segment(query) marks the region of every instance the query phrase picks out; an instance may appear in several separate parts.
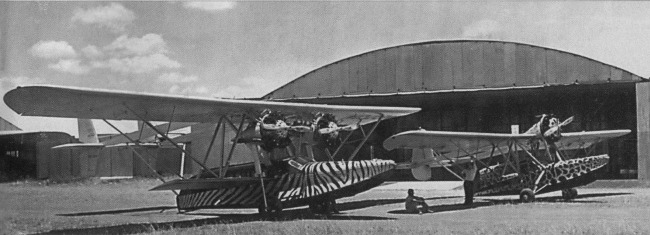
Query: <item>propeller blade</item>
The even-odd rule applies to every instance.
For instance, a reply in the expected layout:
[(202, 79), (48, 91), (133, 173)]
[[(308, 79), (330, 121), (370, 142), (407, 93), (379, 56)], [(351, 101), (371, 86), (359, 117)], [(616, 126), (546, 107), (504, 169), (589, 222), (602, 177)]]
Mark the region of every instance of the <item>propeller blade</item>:
[(293, 131), (304, 133), (313, 131), (312, 130), (312, 128), (307, 126), (289, 126), (288, 128)]
[(574, 119), (574, 117), (572, 116), (566, 119), (566, 120), (559, 124), (559, 126), (565, 126), (571, 123)]
[(355, 130), (356, 128), (355, 126), (349, 125), (347, 126), (338, 127), (328, 128), (322, 128), (318, 130), (320, 134), (327, 134), (338, 131), (348, 131)]

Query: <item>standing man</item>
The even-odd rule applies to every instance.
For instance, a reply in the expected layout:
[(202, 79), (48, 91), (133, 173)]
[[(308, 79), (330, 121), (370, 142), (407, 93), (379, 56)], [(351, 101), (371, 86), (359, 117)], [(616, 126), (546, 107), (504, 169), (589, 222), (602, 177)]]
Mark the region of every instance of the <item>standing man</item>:
[(464, 184), (465, 200), (464, 204), (467, 205), (472, 205), (473, 201), (474, 191), (474, 182), (477, 170), (477, 167), (475, 162), (475, 158), (473, 155), (470, 163), (465, 164), (462, 174), (464, 175)]

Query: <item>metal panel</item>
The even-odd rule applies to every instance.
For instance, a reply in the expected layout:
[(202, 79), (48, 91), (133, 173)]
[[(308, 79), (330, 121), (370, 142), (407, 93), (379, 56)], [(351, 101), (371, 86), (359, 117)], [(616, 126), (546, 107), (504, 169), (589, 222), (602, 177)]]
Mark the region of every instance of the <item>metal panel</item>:
[(396, 78), (396, 88), (398, 92), (411, 91), (411, 87), (412, 87), (411, 83), (410, 74), (411, 71), (409, 66), (411, 61), (409, 51), (410, 53), (409, 47), (399, 47), (397, 53), (396, 73), (395, 72)]
[(389, 69), (387, 65), (386, 59), (387, 55), (386, 50), (382, 50), (381, 53), (377, 53), (377, 57), (374, 62), (375, 66), (375, 70), (378, 72), (376, 78), (377, 78), (377, 82), (373, 84), (370, 84), (374, 93), (383, 93), (386, 89), (388, 78), (388, 71)]
[(377, 83), (379, 82), (378, 73), (379, 73), (378, 69), (378, 64), (377, 62), (381, 53), (369, 53), (367, 59), (363, 60), (363, 66), (366, 70), (366, 71), (368, 78), (366, 86), (368, 88), (366, 88), (369, 93), (376, 93), (377, 91), (376, 86), (377, 88)]
[(350, 78), (357, 80), (355, 92), (360, 93), (368, 93), (369, 89), (368, 82), (369, 84), (370, 79), (370, 75), (368, 69), (366, 65), (368, 63), (365, 61), (371, 58), (369, 55), (363, 55), (363, 56), (359, 58), (355, 62), (355, 67), (356, 71), (355, 73), (359, 76), (356, 78)]
[(546, 51), (545, 49), (535, 48), (531, 48), (533, 55), (532, 59), (533, 81), (534, 84), (543, 84), (547, 82), (546, 57)]
[(617, 81), (622, 80), (622, 77), (623, 71), (617, 68), (613, 67), (610, 68), (611, 74), (611, 80), (613, 81)]
[(443, 46), (436, 44), (428, 45), (424, 46), (423, 61), (423, 86), (425, 90), (438, 90), (445, 89), (440, 86), (440, 82), (442, 77), (442, 71), (441, 67), (443, 54)]
[(338, 95), (342, 94), (343, 88), (343, 84), (347, 85), (348, 83), (348, 79), (347, 72), (348, 71), (344, 72), (344, 65), (347, 63), (341, 62), (340, 62), (333, 65), (333, 77), (336, 78), (336, 83), (332, 84), (331, 92), (332, 93), (328, 95)]
[(511, 43), (506, 43), (503, 45), (504, 51), (504, 67), (505, 65), (504, 78), (505, 84), (508, 86), (512, 86), (516, 81), (516, 68), (515, 70), (516, 59), (515, 52), (516, 48), (515, 44)]
[(424, 51), (421, 46), (413, 46), (412, 48), (413, 62), (411, 66), (412, 70), (411, 79), (414, 90), (421, 90), (423, 86), (423, 77)]
[(454, 68), (453, 57), (452, 55), (454, 52), (450, 46), (445, 46), (443, 47), (442, 58), (443, 58), (442, 63), (440, 66), (442, 69), (442, 76), (440, 80), (441, 87), (443, 87), (446, 89), (453, 89), (454, 87)]
[(485, 81), (485, 86), (490, 87), (494, 87), (497, 81), (496, 74), (496, 70), (497, 62), (502, 61), (497, 59), (497, 55), (495, 50), (496, 46), (496, 43), (487, 43), (483, 45), (483, 56), (482, 60), (486, 61), (483, 63), (484, 69), (484, 76), (483, 80)]
[(574, 57), (576, 61), (576, 68), (577, 74), (576, 80), (580, 82), (584, 82), (590, 80), (588, 79), (589, 69), (589, 61), (586, 59), (579, 57), (574, 56)]
[(360, 72), (360, 57), (355, 57), (357, 58), (353, 58), (346, 61), (346, 64), (348, 64), (348, 86), (344, 88), (344, 93), (348, 94), (352, 94), (359, 90), (359, 84), (364, 77)]
[(580, 72), (577, 66), (578, 66), (578, 57), (577, 59), (574, 55), (566, 54), (565, 55), (566, 60), (565, 63), (567, 67), (567, 75), (566, 80), (561, 81), (564, 84), (569, 84), (578, 81)]
[(485, 65), (483, 58), (483, 43), (470, 43), (470, 61), (472, 69), (471, 75), (472, 74), (470, 81), (473, 82), (469, 85), (472, 87), (482, 87), (486, 85), (485, 70), (486, 70)]
[(561, 62), (559, 58), (559, 52), (551, 50), (546, 50), (546, 60), (547, 64), (546, 65), (547, 77), (546, 82), (550, 84), (554, 84), (558, 82), (559, 78), (563, 75), (561, 75), (561, 70), (560, 66), (565, 66)]
[(472, 88), (474, 80), (474, 73), (477, 69), (475, 64), (473, 62), (473, 51), (476, 50), (475, 45), (476, 43), (469, 42), (465, 42), (461, 44), (462, 50), (461, 54), (462, 58), (462, 66), (461, 64), (463, 75), (459, 81), (456, 81), (456, 88)]
[(647, 156), (650, 155), (650, 138), (650, 83), (637, 83), (636, 88), (637, 132), (637, 149), (638, 179), (646, 181), (650, 180), (650, 165)]
[(533, 85), (533, 78), (534, 76), (532, 67), (533, 59), (533, 52), (531, 48), (527, 46), (523, 45), (517, 45), (515, 51), (515, 55), (516, 63), (515, 61), (516, 79), (516, 86), (522, 86)]
[(455, 88), (461, 87), (460, 84), (463, 80), (463, 61), (462, 52), (463, 52), (461, 43), (451, 43), (450, 45), (449, 43), (450, 51), (450, 55), (452, 66), (452, 73), (453, 87), (457, 87)]
[(384, 61), (386, 69), (386, 74), (384, 86), (381, 92), (388, 93), (392, 93), (397, 92), (396, 75), (396, 66), (399, 59), (397, 52), (399, 51), (395, 48), (391, 48), (386, 51), (385, 55), (386, 55)]
[(490, 84), (493, 86), (498, 87), (508, 86), (505, 80), (505, 64), (504, 55), (505, 57), (504, 50), (504, 43), (491, 43), (494, 47), (494, 56), (491, 61), (492, 61), (492, 65), (494, 69), (494, 73), (495, 79), (494, 83)]
[(556, 55), (557, 63), (556, 67), (558, 76), (556, 79), (557, 84), (558, 83), (563, 84), (569, 83), (567, 82), (571, 80), (571, 75), (569, 67), (573, 67), (570, 64), (572, 56), (568, 55), (569, 54), (559, 53), (559, 51)]

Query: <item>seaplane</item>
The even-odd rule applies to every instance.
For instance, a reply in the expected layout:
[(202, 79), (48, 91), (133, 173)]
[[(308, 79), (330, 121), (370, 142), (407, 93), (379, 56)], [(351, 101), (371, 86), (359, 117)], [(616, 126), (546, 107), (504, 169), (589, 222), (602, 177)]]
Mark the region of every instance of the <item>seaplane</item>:
[(540, 120), (524, 133), (507, 134), (495, 133), (459, 132), (416, 130), (395, 134), (384, 141), (383, 145), (387, 150), (400, 149), (410, 149), (414, 151), (410, 163), (399, 164), (398, 168), (410, 168), (414, 177), (419, 180), (431, 180), (431, 167), (442, 167), (460, 179), (464, 180), (452, 169), (475, 160), (479, 168), (476, 189), (476, 196), (511, 195), (519, 195), (521, 202), (530, 202), (535, 200), (535, 195), (560, 190), (564, 199), (569, 200), (576, 198), (578, 193), (575, 187), (586, 185), (595, 181), (595, 171), (606, 165), (610, 161), (607, 154), (592, 155), (596, 143), (628, 134), (631, 130), (613, 130), (572, 132), (562, 133), (562, 128), (572, 122), (573, 116), (561, 122), (555, 115), (539, 115)]
[[(176, 195), (177, 207), (180, 212), (213, 208), (257, 208), (260, 213), (280, 212), (285, 208), (308, 205), (312, 212), (321, 214), (335, 211), (336, 199), (352, 196), (377, 186), (386, 180), (396, 167), (395, 161), (378, 159), (362, 160), (354, 159), (381, 121), (418, 112), (420, 108), (334, 105), (191, 97), (55, 86), (19, 86), (5, 94), (4, 102), (19, 115), (92, 119), (111, 120), (135, 120), (140, 121), (156, 132), (162, 139), (181, 150), (191, 160), (201, 167), (201, 171), (193, 175), (165, 182), (151, 190), (172, 190)], [(151, 122), (217, 123), (210, 143), (214, 143), (219, 130), (228, 127), (236, 133), (219, 166), (209, 167), (201, 159), (184, 149), (172, 138), (154, 126)], [(244, 144), (252, 153), (245, 156), (234, 156), (235, 149)], [(249, 159), (247, 164), (230, 164), (233, 157)], [(317, 155), (328, 160), (316, 161)], [(215, 147), (211, 144), (207, 153)]]

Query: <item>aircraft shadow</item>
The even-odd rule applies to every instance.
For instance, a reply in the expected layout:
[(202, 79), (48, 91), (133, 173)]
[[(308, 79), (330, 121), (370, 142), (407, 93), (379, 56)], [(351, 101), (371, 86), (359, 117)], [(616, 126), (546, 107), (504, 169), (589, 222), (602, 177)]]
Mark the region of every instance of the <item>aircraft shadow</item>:
[[(543, 202), (564, 203), (606, 203), (602, 201), (584, 200), (566, 200), (559, 196), (553, 196), (549, 197), (537, 197), (534, 202)], [(576, 199), (581, 199), (592, 198), (612, 196), (631, 195), (633, 193), (589, 193), (587, 194), (582, 194), (577, 196)], [(517, 199), (483, 199), (491, 202), (495, 204), (517, 204), (522, 203)]]
[[(472, 205), (456, 204), (444, 205), (440, 205), (430, 206), (429, 208), (431, 212), (429, 213), (436, 213), (452, 211), (457, 211), (477, 208), (497, 205), (514, 204), (520, 204), (521, 202), (516, 199), (479, 199), (479, 201), (475, 201)], [(565, 200), (560, 196), (553, 196), (551, 197), (542, 197), (536, 198), (536, 202), (570, 203), (606, 203), (602, 201), (584, 200)], [(599, 197), (616, 196), (625, 195), (629, 195), (633, 193), (593, 193), (591, 194), (578, 195), (576, 199), (592, 198)], [(392, 214), (412, 214), (417, 215), (413, 213), (408, 213), (406, 210), (403, 209), (399, 210), (394, 210), (386, 212)]]
[(158, 206), (156, 207), (150, 207), (136, 208), (130, 209), (110, 210), (106, 211), (86, 212), (73, 213), (59, 214), (56, 215), (60, 216), (86, 216), (97, 215), (116, 214), (131, 213), (136, 212), (153, 211), (157, 211), (162, 212), (166, 210), (174, 210), (177, 208), (174, 206)]
[[(266, 216), (255, 213), (251, 214), (233, 214), (205, 212), (201, 211), (183, 213), (188, 215), (203, 216), (210, 216), (214, 218), (206, 218), (189, 220), (154, 223), (148, 223), (128, 224), (89, 228), (66, 229), (54, 230), (40, 234), (126, 234), (141, 233), (164, 230), (168, 230), (174, 228), (187, 228), (207, 225), (222, 224), (232, 224), (259, 221), (280, 221), (303, 220), (363, 220), (367, 221), (380, 220), (395, 220), (395, 218), (376, 216), (367, 216), (349, 215), (345, 213), (341, 213), (329, 215), (318, 215), (312, 214), (308, 208), (300, 208), (283, 211), (272, 216)], [(403, 203), (404, 199), (371, 199), (367, 200), (355, 201), (337, 204), (337, 209), (341, 212), (388, 204)], [(85, 216), (113, 214), (124, 214), (136, 212), (151, 211), (162, 211), (177, 208), (169, 206), (159, 206), (157, 207), (150, 207), (103, 211), (60, 214), (58, 216)], [(437, 197), (427, 198), (427, 200), (454, 198), (459, 196), (453, 197)]]

